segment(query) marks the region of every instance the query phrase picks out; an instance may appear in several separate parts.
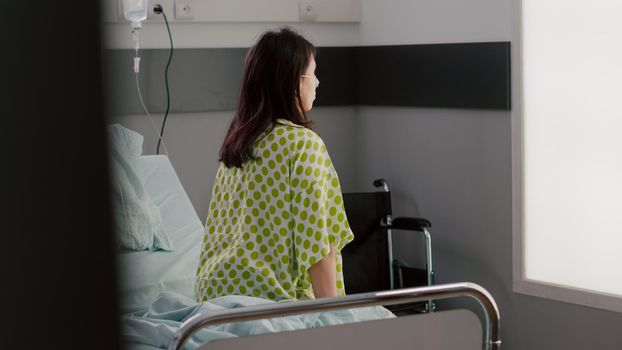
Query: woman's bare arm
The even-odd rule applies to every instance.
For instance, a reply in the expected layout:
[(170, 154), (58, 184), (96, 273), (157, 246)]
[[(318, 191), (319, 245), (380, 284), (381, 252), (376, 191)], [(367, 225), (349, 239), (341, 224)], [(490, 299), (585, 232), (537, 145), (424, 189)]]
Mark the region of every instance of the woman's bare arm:
[(331, 245), (329, 254), (321, 260), (310, 267), (308, 271), (310, 276), (311, 281), (314, 294), (316, 298), (331, 297), (337, 296), (336, 281), (336, 266), (335, 251)]

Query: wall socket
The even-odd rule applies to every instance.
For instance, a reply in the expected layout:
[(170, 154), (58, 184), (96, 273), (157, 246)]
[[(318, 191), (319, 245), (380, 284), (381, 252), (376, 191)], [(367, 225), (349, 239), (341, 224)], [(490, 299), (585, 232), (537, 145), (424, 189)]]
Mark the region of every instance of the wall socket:
[(170, 22), (175, 19), (175, 0), (150, 0), (149, 3), (149, 8), (148, 21), (164, 21), (163, 15), (154, 13), (153, 8), (158, 4), (162, 5), (163, 10), (166, 15), (168, 21)]
[(175, 0), (175, 19), (180, 20), (194, 20), (194, 7), (195, 5), (193, 0)]
[(299, 5), (299, 21), (316, 21), (318, 13), (318, 5), (317, 1), (311, 0), (300, 0)]

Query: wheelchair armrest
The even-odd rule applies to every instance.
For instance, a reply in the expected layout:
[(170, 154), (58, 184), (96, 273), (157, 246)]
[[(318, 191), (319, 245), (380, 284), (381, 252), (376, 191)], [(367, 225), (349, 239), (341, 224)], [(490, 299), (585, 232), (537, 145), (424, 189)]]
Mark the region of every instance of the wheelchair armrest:
[(395, 229), (404, 230), (419, 231), (423, 231), (423, 229), (431, 227), (431, 222), (428, 220), (423, 218), (403, 217), (393, 218), (392, 223), (390, 228)]

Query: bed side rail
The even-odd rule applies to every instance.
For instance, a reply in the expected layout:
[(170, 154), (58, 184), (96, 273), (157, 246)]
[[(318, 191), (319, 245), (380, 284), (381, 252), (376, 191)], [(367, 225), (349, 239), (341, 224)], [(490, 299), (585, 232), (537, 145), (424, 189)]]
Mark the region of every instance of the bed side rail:
[(168, 350), (182, 350), (184, 345), (190, 336), (202, 328), (216, 324), (286, 316), (306, 313), (380, 305), (392, 305), (405, 303), (444, 299), (467, 296), (476, 299), (484, 311), (484, 330), (483, 349), (490, 350), (499, 350), (501, 345), (500, 334), (500, 316), (498, 308), (493, 298), (487, 290), (477, 284), (466, 282), (449, 284), (356, 294), (346, 296), (293, 302), (287, 302), (219, 311), (206, 314), (198, 314), (185, 321), (168, 345)]

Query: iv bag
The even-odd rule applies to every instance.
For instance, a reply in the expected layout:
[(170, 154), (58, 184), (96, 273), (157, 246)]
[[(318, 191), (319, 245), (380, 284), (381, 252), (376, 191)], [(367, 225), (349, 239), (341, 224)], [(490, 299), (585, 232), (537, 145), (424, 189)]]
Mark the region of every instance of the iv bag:
[(135, 23), (141, 22), (147, 18), (148, 10), (148, 0), (123, 0), (123, 9), (125, 18), (129, 21)]

